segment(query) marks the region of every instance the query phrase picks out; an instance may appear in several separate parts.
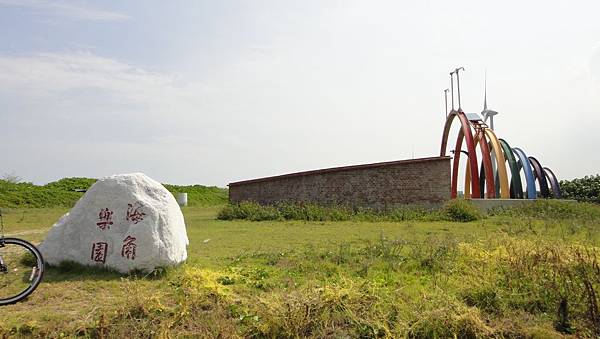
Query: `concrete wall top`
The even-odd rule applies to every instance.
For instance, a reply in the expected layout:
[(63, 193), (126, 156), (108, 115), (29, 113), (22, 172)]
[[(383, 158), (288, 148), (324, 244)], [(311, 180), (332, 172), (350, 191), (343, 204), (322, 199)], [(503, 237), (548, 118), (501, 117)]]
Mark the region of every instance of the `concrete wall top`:
[(286, 174), (253, 179), (234, 182), (228, 184), (229, 187), (241, 185), (275, 180), (314, 175), (318, 175), (328, 173), (347, 171), (362, 169), (367, 169), (390, 166), (415, 163), (438, 161), (446, 161), (452, 157), (447, 156), (441, 157), (432, 157), (402, 160), (383, 162), (347, 166), (335, 167), (323, 169), (298, 172)]

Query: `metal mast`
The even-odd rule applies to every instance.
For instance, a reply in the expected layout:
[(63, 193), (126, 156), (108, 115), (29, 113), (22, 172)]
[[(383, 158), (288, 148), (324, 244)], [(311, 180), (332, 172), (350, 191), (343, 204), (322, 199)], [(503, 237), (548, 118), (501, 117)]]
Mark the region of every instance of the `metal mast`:
[(450, 72), (451, 82), (451, 97), (452, 111), (456, 110), (455, 109), (454, 102), (454, 89), (453, 82), (454, 84), (453, 77), (454, 72)]
[(496, 111), (488, 109), (487, 104), (487, 71), (485, 72), (484, 85), (484, 105), (482, 113), (481, 113), (484, 119), (484, 122), (488, 122), (487, 121), (489, 117), (490, 123), (490, 127), (493, 131), (494, 129), (494, 116), (498, 114)]
[(449, 89), (444, 89), (445, 103), (445, 107), (446, 119), (448, 115), (448, 103), (447, 96)]
[(454, 71), (450, 73), (452, 78), (452, 76), (455, 72), (456, 73), (457, 79), (457, 86), (458, 96), (457, 94), (458, 100), (458, 111), (462, 111), (461, 105), (460, 88), (459, 71), (461, 70), (465, 71), (464, 67), (458, 67), (460, 68), (456, 68)]

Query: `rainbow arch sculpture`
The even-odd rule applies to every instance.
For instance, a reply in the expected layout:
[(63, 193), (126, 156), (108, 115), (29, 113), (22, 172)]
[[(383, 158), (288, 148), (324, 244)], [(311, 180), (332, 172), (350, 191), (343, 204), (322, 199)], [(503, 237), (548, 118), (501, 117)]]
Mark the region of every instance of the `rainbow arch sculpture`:
[[(460, 127), (453, 151), (454, 155), (452, 166), (451, 189), (451, 199), (457, 198), (458, 190), (458, 177), (461, 153), (465, 152), (467, 156), (467, 162), (465, 170), (465, 183), (464, 198), (536, 199), (538, 195), (543, 198), (561, 198), (560, 185), (554, 173), (548, 168), (543, 166), (535, 157), (529, 156), (520, 148), (510, 146), (506, 140), (498, 137), (483, 121), (477, 114), (467, 114), (460, 109), (453, 110), (447, 115), (442, 136), (440, 156), (446, 156), (446, 152), (450, 130), (456, 118), (460, 123)], [(481, 164), (479, 163), (476, 151), (479, 145), (481, 156)], [(466, 146), (466, 152), (462, 150), (464, 142)], [(525, 184), (521, 179), (521, 172), (524, 176)], [(523, 193), (523, 183), (527, 190)]]
[[(461, 126), (455, 145), (454, 153), (455, 155), (452, 168), (451, 191), (451, 198), (453, 199), (457, 197), (458, 176), (459, 163), (464, 136), (467, 136), (466, 140), (468, 156), (469, 167), (477, 168), (478, 163), (472, 133), (471, 127), (464, 113), (465, 112), (452, 110), (448, 115), (445, 125), (442, 139), (440, 156), (445, 156), (448, 138), (451, 126), (454, 118), (458, 118)], [(471, 182), (471, 188), (473, 192), (480, 192), (478, 173), (474, 173)]]

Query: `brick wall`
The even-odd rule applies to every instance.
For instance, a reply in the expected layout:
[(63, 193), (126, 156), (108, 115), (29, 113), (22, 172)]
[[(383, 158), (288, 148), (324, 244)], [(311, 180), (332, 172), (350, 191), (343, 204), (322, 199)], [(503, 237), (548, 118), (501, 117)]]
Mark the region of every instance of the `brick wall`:
[(271, 204), (282, 201), (293, 202), (308, 202), (326, 205), (335, 204), (376, 208), (387, 208), (406, 204), (439, 205), (450, 198), (450, 157), (432, 157), (334, 168), (289, 174), (265, 178), (229, 183), (229, 198), (231, 202), (254, 201), (263, 204)]

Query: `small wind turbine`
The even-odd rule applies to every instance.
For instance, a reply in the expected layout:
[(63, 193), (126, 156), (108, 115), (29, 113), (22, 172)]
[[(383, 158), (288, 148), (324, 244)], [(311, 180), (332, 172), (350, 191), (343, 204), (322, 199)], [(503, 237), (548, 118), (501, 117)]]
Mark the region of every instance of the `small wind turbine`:
[(487, 123), (488, 117), (490, 120), (490, 127), (493, 131), (494, 129), (494, 116), (498, 114), (498, 112), (487, 108), (487, 72), (485, 73), (484, 90), (484, 105), (483, 112), (482, 110), (481, 114), (483, 117), (485, 122)]

